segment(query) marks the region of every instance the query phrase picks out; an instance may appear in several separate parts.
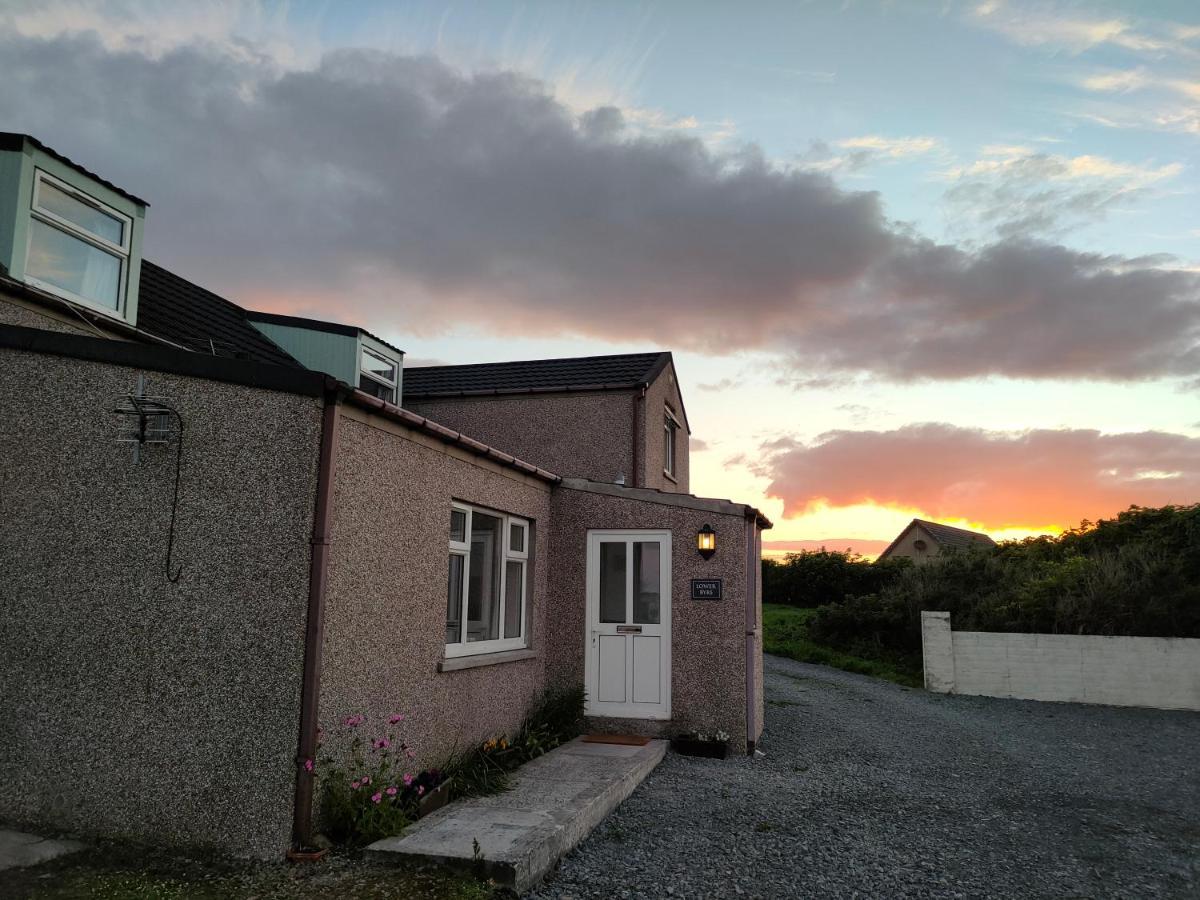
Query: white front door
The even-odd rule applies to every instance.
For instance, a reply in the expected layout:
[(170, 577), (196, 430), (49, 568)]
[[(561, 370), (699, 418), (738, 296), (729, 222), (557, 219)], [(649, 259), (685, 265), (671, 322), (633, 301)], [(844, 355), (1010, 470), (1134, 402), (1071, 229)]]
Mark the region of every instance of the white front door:
[(596, 716), (653, 719), (670, 719), (671, 656), (670, 639), (671, 605), (671, 534), (666, 531), (589, 531), (587, 549), (586, 714)]

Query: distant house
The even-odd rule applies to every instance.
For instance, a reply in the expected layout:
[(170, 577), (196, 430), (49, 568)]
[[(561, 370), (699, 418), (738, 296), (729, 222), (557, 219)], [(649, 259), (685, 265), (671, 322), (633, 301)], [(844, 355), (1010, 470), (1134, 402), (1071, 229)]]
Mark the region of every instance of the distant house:
[(894, 558), (908, 558), (917, 563), (923, 563), (949, 549), (954, 550), (965, 549), (979, 545), (994, 547), (997, 543), (986, 534), (919, 519), (913, 519), (878, 557), (878, 561)]

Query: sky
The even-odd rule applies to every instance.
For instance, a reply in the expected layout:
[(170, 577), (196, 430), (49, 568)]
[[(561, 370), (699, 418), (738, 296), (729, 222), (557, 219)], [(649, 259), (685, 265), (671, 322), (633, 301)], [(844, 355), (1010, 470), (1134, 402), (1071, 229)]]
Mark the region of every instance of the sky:
[(980, 529), (1002, 538), (1063, 529), (1137, 505), (1196, 502), (1200, 488), (1200, 4), (1182, 2), (978, 2), (490, 3), (0, 2), (0, 130), (26, 131), (148, 201), (146, 257), (245, 306), (358, 323), (408, 351), (408, 364), (451, 363), (672, 349), (692, 424), (692, 492), (755, 504), (774, 520), (768, 551), (817, 546), (877, 553), (914, 515)]

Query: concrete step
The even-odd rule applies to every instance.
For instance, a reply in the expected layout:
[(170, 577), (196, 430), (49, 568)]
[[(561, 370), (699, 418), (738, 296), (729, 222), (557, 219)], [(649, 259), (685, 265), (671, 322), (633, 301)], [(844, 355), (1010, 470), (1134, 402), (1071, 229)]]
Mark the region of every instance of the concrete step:
[(521, 893), (538, 883), (559, 859), (581, 842), (662, 761), (668, 742), (656, 739), (643, 746), (589, 743), (576, 739), (523, 766), (514, 774), (511, 790), (494, 796), (459, 800), (417, 822), (400, 835), (377, 841), (367, 848), (367, 856), (377, 861), (436, 862), (480, 872)]

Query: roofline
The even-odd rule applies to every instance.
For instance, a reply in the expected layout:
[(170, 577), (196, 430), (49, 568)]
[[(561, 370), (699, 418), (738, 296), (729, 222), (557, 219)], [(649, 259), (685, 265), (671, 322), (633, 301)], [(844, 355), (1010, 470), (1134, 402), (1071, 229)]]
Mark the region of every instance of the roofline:
[(48, 155), (124, 197), (147, 209), (150, 205), (147, 201), (116, 185), (55, 150), (31, 135), (23, 133), (0, 131), (0, 151), (22, 151), (26, 143), (30, 144)]
[(173, 346), (164, 346), (0, 324), (0, 349), (10, 349), (195, 377), (268, 390), (318, 397), (333, 380), (326, 375), (304, 369), (233, 358), (213, 356)]
[(925, 526), (935, 525), (965, 534), (981, 537), (991, 542), (992, 546), (996, 546), (995, 540), (985, 533), (973, 531), (918, 518), (913, 518), (901, 531), (896, 537), (876, 558), (877, 562), (884, 559), (914, 527), (919, 527), (936, 544), (940, 547), (942, 542)]
[(462, 448), (469, 452), (553, 485), (559, 484), (564, 480), (555, 474), (474, 439), (461, 432), (448, 428), (430, 419), (366, 393), (343, 382), (337, 382), (338, 391), (352, 405), (373, 412), (418, 431), (432, 436), (445, 443)]
[(429, 391), (411, 390), (405, 385), (404, 398), (424, 399), (562, 393), (632, 390), (651, 385), (669, 364), (673, 365), (671, 351), (646, 351), (645, 353), (605, 354), (581, 357), (559, 357), (431, 366), (413, 366), (406, 369), (406, 374), (426, 370), (467, 369), (489, 366), (526, 365), (531, 363), (572, 362), (624, 358), (657, 354), (658, 358), (643, 377), (630, 381), (572, 384), (530, 388), (496, 388), (444, 391)]
[[(984, 532), (971, 530), (949, 525), (931, 520), (927, 520), (916, 518), (913, 521), (923, 526), (933, 525), (939, 528), (943, 528), (963, 534), (985, 539), (995, 544), (995, 540), (991, 536)], [(930, 531), (931, 536), (936, 540), (936, 536)]]
[(567, 489), (656, 503), (676, 507), (736, 516), (754, 520), (762, 530), (772, 529), (773, 524), (761, 511), (749, 505), (723, 499), (698, 497), (694, 495), (663, 491), (655, 489), (629, 486), (574, 477), (560, 478), (560, 486)]
[(406, 352), (362, 327), (309, 318), (247, 309), (245, 313), (248, 320), (313, 330), (355, 337), (364, 334), (403, 356)]

